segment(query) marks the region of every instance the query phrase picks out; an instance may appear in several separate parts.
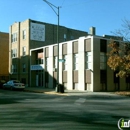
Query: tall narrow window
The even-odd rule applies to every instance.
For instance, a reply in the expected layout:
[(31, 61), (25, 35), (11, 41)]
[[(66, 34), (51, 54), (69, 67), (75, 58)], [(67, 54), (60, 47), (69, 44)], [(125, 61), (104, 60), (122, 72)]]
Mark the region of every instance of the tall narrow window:
[(17, 33), (13, 33), (12, 35), (11, 33), (11, 40), (12, 42), (16, 42), (17, 40)]
[(13, 34), (11, 34), (11, 44), (13, 41)]
[(38, 60), (37, 58), (37, 64), (43, 64), (44, 63), (44, 59), (43, 58), (39, 58)]
[(17, 41), (17, 33), (13, 34), (15, 35), (15, 41)]
[(11, 67), (11, 71), (13, 74), (14, 70), (14, 65), (12, 65)]
[(74, 70), (78, 70), (78, 54), (74, 54), (73, 59), (74, 66)]
[(26, 30), (23, 30), (23, 39), (26, 39)]
[(67, 37), (65, 33), (64, 36), (64, 41), (66, 41)]
[(54, 56), (54, 68), (57, 69), (57, 56)]
[(86, 52), (85, 55), (85, 69), (92, 69), (92, 63), (91, 65), (92, 59), (92, 53), (90, 52)]
[(104, 52), (100, 52), (100, 68), (101, 70), (105, 70), (106, 68), (106, 54)]
[(23, 53), (23, 56), (27, 55), (26, 54), (26, 48), (25, 45), (22, 49)]
[(13, 49), (12, 52), (12, 58), (16, 58), (17, 56), (17, 49)]
[(72, 36), (71, 35), (70, 40), (73, 40), (74, 38), (74, 36)]
[(63, 58), (64, 59), (63, 66), (63, 70), (67, 70), (68, 66), (67, 65), (67, 55), (64, 55)]
[(12, 73), (16, 73), (17, 71), (17, 66), (16, 65), (12, 65), (12, 69), (11, 67), (12, 71)]
[(26, 64), (24, 62), (23, 67), (23, 72), (26, 72)]
[(50, 58), (46, 57), (45, 62), (46, 70), (49, 70), (49, 59)]

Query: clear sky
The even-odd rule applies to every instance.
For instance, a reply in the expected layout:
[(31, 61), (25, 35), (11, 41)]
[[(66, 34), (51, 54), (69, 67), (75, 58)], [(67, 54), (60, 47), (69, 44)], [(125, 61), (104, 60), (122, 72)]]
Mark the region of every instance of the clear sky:
[[(48, 1), (56, 6), (61, 6), (60, 11), (60, 25), (75, 29), (81, 30), (89, 32), (89, 29), (91, 26), (96, 27), (96, 33), (97, 35), (101, 35), (105, 34), (108, 35), (112, 35), (111, 31), (113, 31), (116, 29), (120, 29), (123, 23), (122, 19), (126, 19), (130, 20), (130, 0), (48, 0)], [(57, 17), (56, 15), (50, 7), (42, 0), (0, 0), (0, 31), (3, 32), (9, 32), (9, 26), (13, 24), (15, 22), (19, 22), (23, 21), (27, 19), (31, 19), (35, 20), (49, 23), (53, 24), (57, 24)]]

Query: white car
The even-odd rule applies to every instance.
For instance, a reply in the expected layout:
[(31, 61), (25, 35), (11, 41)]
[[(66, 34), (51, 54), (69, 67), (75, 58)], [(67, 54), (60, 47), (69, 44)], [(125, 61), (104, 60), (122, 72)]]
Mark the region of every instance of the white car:
[(7, 89), (5, 88), (13, 90), (14, 89), (22, 89), (22, 91), (25, 87), (25, 84), (21, 83), (19, 82), (21, 81), (15, 80), (11, 80), (7, 82), (8, 83), (3, 84), (3, 89)]

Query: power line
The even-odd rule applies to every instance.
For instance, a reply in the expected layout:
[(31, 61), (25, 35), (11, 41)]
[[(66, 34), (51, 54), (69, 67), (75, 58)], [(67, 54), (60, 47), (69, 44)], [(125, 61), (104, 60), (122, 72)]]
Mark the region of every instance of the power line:
[(63, 0), (61, 7), (62, 7), (65, 1), (66, 0)]

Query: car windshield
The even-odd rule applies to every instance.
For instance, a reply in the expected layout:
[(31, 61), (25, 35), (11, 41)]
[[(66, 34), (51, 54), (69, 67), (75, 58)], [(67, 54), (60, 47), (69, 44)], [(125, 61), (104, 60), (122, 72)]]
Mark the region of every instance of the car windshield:
[(12, 81), (15, 83), (21, 83), (18, 81)]

